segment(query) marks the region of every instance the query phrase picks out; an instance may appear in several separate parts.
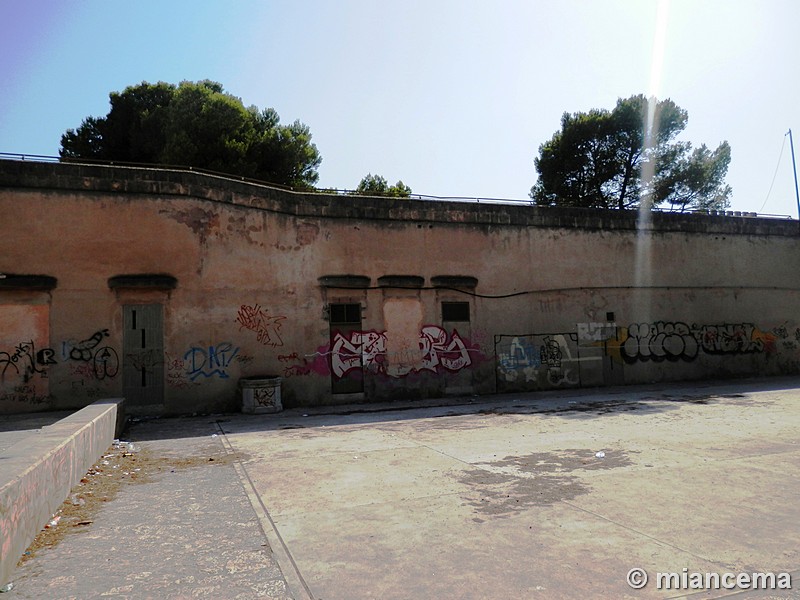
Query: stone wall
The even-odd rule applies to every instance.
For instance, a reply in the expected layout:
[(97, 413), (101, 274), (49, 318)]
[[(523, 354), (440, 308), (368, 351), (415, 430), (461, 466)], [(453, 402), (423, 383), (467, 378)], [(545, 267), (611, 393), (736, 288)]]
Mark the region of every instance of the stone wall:
[(301, 193), (191, 172), (109, 166), (0, 161), (0, 274), (0, 394), (0, 412), (83, 406), (105, 396), (127, 396), (129, 412), (160, 414), (236, 409), (239, 377), (281, 375), (284, 406), (678, 380), (797, 373), (800, 356), (800, 323), (798, 319), (798, 222), (790, 220), (655, 213), (645, 228), (637, 227), (637, 212), (542, 208), (522, 205), (442, 202)]

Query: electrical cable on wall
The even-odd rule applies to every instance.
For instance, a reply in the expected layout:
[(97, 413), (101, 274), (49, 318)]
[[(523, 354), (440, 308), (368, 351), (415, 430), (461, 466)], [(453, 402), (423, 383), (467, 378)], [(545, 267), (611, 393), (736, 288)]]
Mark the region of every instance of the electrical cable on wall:
[(763, 290), (767, 289), (779, 291), (800, 291), (798, 287), (774, 286), (676, 286), (655, 285), (653, 286), (591, 286), (529, 290), (496, 295), (481, 294), (462, 289), (442, 286), (413, 287), (401, 286), (370, 286), (366, 287), (326, 286), (327, 289), (351, 290), (379, 290), (394, 289), (417, 290), (442, 290), (455, 292), (482, 299), (503, 299), (527, 295), (550, 293), (560, 293), (593, 290), (640, 290), (644, 289), (653, 290), (687, 289), (696, 290), (708, 290), (715, 289), (728, 290), (732, 289), (741, 290), (752, 289)]
[(784, 134), (781, 150), (778, 159), (774, 175), (764, 202), (758, 211), (760, 214), (763, 210), (768, 200), (774, 185), (778, 172), (780, 165), (780, 163), (785, 146), (786, 142), (786, 137)]

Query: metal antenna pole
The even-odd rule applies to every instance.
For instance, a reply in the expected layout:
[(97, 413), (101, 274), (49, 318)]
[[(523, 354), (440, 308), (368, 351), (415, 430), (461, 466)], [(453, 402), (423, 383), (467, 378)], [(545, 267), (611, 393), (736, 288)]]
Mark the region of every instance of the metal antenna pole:
[(800, 192), (798, 192), (798, 185), (797, 174), (793, 142), (792, 130), (788, 129), (788, 134), (790, 138), (790, 145), (792, 158), (794, 178), (795, 187), (797, 203), (798, 207), (798, 219), (800, 219)]

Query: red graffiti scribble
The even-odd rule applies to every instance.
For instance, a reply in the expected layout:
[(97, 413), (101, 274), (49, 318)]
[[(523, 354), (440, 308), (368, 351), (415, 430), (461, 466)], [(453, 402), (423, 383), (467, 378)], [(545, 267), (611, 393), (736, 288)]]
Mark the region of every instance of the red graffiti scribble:
[(286, 378), (297, 376), (302, 376), (309, 375), (312, 371), (311, 367), (306, 363), (302, 365), (298, 364), (285, 367), (283, 375)]
[(257, 339), (260, 343), (274, 347), (283, 346), (283, 341), (280, 334), (281, 322), (287, 317), (283, 316), (272, 316), (262, 309), (259, 304), (251, 306), (249, 305), (241, 305), (236, 320), (240, 325), (240, 330), (244, 328), (253, 331), (257, 333)]

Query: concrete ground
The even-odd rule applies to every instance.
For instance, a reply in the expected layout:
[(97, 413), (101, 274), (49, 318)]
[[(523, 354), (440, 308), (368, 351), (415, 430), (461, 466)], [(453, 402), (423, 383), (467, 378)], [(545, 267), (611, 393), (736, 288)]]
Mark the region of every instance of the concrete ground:
[[(150, 483), (123, 488), (82, 535), (73, 535), (19, 567), (10, 598), (193, 598), (397, 599), (572, 598), (800, 598), (800, 443), (800, 378), (736, 383), (499, 396), (428, 408), (376, 407), (390, 410), (294, 410), (275, 415), (233, 415), (145, 421), (132, 426), (129, 437), (150, 451), (176, 457), (223, 451), (237, 459), (163, 473)], [(780, 584), (790, 576), (796, 590), (657, 589), (657, 572), (682, 574), (690, 586), (693, 574), (773, 572)], [(632, 589), (625, 580), (633, 568), (645, 569), (651, 580), (643, 589)]]
[(20, 415), (0, 415), (0, 454), (26, 437), (37, 432), (43, 427), (51, 425), (70, 415), (75, 411), (53, 411), (55, 412), (37, 413), (32, 413)]

